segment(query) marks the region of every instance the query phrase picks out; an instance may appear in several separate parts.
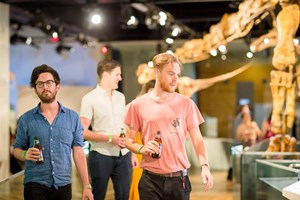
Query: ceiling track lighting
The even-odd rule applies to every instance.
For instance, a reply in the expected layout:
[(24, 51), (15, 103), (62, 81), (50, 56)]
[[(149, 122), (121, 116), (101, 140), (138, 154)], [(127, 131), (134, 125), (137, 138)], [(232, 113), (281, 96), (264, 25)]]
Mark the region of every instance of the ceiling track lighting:
[(11, 35), (10, 39), (10, 43), (13, 45), (20, 44), (25, 44), (29, 46), (31, 46), (37, 49), (39, 49), (39, 46), (34, 42), (32, 37), (19, 35), (18, 33), (13, 33), (15, 34)]
[(136, 29), (138, 27), (139, 23), (138, 15), (137, 10), (134, 10), (132, 6), (130, 4), (122, 6), (121, 15), (122, 21), (123, 19), (121, 26), (124, 29)]
[(94, 48), (95, 46), (95, 42), (91, 40), (88, 39), (87, 36), (86, 36), (82, 33), (80, 33), (76, 38), (77, 40), (83, 47), (88, 48)]
[(62, 43), (60, 43), (56, 48), (56, 52), (59, 54), (63, 54), (65, 52), (72, 52), (70, 53), (74, 52), (74, 48), (72, 46), (66, 45)]

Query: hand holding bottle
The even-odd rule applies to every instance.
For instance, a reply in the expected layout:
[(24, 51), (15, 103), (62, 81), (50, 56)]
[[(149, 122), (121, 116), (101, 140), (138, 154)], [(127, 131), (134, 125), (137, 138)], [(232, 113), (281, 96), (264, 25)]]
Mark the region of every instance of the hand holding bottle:
[(124, 128), (121, 128), (120, 134), (119, 137), (121, 139), (120, 143), (119, 147), (120, 145), (120, 148), (125, 148), (125, 139), (126, 135), (125, 134)]
[(37, 164), (41, 164), (44, 163), (43, 151), (43, 147), (42, 147), (38, 138), (36, 136), (34, 139), (34, 145), (33, 147), (37, 149), (38, 149), (39, 153), (39, 156), (36, 161)]
[(118, 135), (110, 135), (111, 139), (111, 142), (109, 139), (108, 143), (110, 143), (121, 148), (125, 148), (125, 138), (122, 138)]
[(41, 154), (39, 149), (34, 147), (31, 147), (30, 149), (29, 147), (24, 155), (24, 159), (27, 160), (29, 160), (35, 162), (37, 162), (39, 160), (40, 156), (40, 154)]
[(160, 158), (162, 150), (162, 142), (160, 134), (160, 131), (158, 131), (156, 137), (152, 140), (148, 141), (143, 147), (140, 152), (144, 155), (148, 155), (148, 154), (153, 158)]
[(157, 131), (157, 134), (154, 140), (155, 141), (158, 143), (159, 147), (159, 152), (155, 152), (157, 153), (151, 155), (152, 158), (156, 158), (157, 159), (161, 157), (162, 147), (162, 143), (160, 131)]

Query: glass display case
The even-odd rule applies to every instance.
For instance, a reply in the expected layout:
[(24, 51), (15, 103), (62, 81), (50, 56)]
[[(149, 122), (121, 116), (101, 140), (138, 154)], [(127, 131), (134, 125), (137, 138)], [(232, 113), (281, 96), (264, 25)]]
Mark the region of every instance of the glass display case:
[[(256, 187), (256, 199), (285, 199), (283, 193), (283, 189), (299, 181), (300, 173), (299, 169), (296, 168), (300, 166), (300, 160), (262, 160), (258, 159), (256, 162), (256, 173), (258, 181)], [(300, 195), (299, 197), (296, 199), (300, 199)]]
[[(266, 200), (271, 199), (273, 200), (288, 199), (282, 196), (282, 189), (292, 184), (297, 182), (299, 178), (300, 154), (299, 152), (290, 153), (284, 152), (276, 152), (254, 151), (243, 151), (238, 152), (235, 147), (235, 151), (232, 152), (233, 170), (233, 178), (234, 184), (240, 185), (240, 200)], [(297, 145), (297, 151), (299, 151), (299, 145)]]

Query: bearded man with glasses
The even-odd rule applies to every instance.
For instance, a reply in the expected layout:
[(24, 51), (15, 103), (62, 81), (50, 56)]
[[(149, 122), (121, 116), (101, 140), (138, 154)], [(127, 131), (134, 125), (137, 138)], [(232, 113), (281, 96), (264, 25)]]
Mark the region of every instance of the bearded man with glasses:
[[(46, 200), (50, 199), (63, 200), (72, 200), (72, 189), (71, 185), (72, 177), (72, 156), (83, 184), (82, 199), (94, 200), (91, 190), (91, 186), (89, 182), (86, 157), (82, 148), (84, 144), (82, 134), (83, 129), (78, 114), (74, 111), (67, 108), (57, 101), (56, 96), (60, 88), (60, 78), (57, 72), (52, 68), (46, 65), (42, 65), (35, 68), (32, 72), (30, 85), (40, 99), (40, 103), (34, 108), (28, 111), (21, 116), (18, 122), (17, 132), (15, 141), (13, 145), (14, 149), (14, 156), (20, 160), (25, 161), (24, 186), (24, 200)], [(34, 138), (38, 138), (43, 149), (42, 150), (44, 161), (42, 164), (37, 162), (40, 157), (41, 151), (34, 147)]]

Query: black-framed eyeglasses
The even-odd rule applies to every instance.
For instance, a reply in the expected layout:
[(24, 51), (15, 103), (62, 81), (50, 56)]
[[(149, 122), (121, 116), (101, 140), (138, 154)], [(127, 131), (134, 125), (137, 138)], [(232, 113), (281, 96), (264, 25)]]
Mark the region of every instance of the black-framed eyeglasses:
[(36, 87), (41, 88), (45, 87), (44, 86), (44, 83), (47, 87), (51, 87), (55, 82), (54, 80), (48, 80), (44, 82), (40, 81), (36, 83)]

